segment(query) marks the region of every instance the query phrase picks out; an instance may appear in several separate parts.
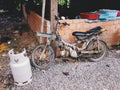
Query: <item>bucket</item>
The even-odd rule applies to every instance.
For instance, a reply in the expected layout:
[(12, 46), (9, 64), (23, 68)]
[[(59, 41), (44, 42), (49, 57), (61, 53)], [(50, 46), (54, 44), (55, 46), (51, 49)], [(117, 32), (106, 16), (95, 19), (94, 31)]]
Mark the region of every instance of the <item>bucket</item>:
[(10, 68), (11, 68), (14, 80), (14, 84), (18, 86), (21, 86), (26, 85), (32, 81), (32, 73), (30, 63), (29, 57), (28, 59), (26, 52), (26, 49), (22, 50), (24, 51), (18, 54), (15, 54), (12, 48), (8, 53), (10, 58)]

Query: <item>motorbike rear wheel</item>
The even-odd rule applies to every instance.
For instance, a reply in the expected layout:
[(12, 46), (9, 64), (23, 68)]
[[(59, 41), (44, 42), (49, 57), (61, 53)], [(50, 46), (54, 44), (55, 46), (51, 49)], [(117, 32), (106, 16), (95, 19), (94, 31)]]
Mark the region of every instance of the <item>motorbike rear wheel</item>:
[(46, 69), (50, 67), (54, 62), (55, 58), (55, 55), (52, 47), (49, 45), (46, 46), (46, 44), (41, 44), (37, 46), (36, 46), (32, 53), (32, 60), (31, 61), (34, 67), (36, 67), (40, 69)]
[[(100, 61), (107, 55), (108, 51), (108, 47), (106, 43), (102, 40), (95, 40), (91, 42), (90, 42), (87, 47), (88, 52), (89, 51), (93, 51), (93, 53), (89, 53), (89, 61), (96, 62), (96, 61)], [(97, 52), (97, 53), (96, 54), (96, 52)]]

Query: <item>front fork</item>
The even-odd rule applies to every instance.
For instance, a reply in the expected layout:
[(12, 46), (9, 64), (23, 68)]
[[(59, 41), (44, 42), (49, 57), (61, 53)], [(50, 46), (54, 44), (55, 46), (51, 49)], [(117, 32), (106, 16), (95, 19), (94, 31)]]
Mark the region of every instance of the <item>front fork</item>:
[(46, 43), (44, 48), (40, 56), (40, 60), (41, 60), (43, 56), (48, 45), (50, 45), (51, 41), (47, 38), (47, 43)]
[(40, 56), (40, 60), (41, 60), (45, 52), (47, 46), (47, 42)]

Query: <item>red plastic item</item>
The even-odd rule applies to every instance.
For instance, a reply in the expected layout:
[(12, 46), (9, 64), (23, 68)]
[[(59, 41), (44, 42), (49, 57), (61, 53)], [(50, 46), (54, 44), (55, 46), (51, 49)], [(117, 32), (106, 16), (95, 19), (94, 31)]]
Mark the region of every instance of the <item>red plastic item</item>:
[(92, 20), (95, 20), (99, 18), (99, 14), (97, 13), (80, 13), (81, 18)]
[(119, 18), (120, 16), (120, 10), (117, 15)]

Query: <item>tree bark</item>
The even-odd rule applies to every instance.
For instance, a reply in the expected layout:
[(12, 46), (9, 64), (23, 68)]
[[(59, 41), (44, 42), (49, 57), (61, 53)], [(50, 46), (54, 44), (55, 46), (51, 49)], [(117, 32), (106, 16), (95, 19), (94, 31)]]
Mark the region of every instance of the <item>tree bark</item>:
[(51, 24), (51, 32), (55, 33), (56, 23), (55, 16), (58, 16), (58, 7), (57, 0), (51, 0), (51, 7), (50, 12), (51, 10), (50, 15), (51, 19), (50, 17)]

